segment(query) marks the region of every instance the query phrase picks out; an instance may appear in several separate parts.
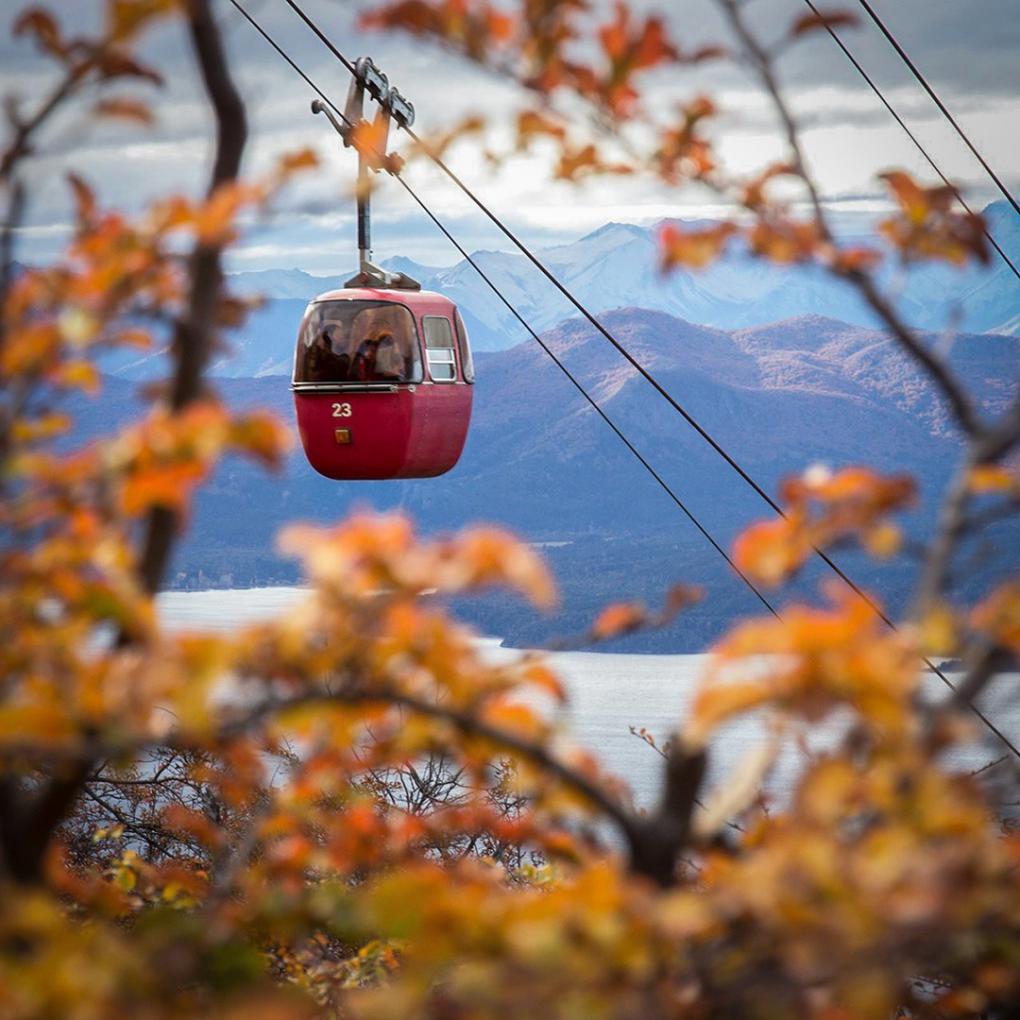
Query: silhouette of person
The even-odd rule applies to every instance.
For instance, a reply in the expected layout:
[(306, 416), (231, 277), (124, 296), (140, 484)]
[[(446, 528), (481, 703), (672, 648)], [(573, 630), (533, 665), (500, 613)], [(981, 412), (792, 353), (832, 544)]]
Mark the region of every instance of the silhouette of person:
[(352, 376), (359, 381), (371, 381), (374, 377), (375, 365), (378, 341), (375, 337), (367, 337), (360, 344), (354, 358)]
[(376, 378), (390, 380), (398, 380), (404, 377), (404, 358), (393, 335), (388, 332), (383, 332), (379, 337), (375, 355), (374, 374)]
[(316, 330), (311, 343), (307, 348), (304, 361), (305, 375), (307, 381), (316, 382), (328, 381), (332, 356), (332, 349), (328, 332), (329, 327), (325, 326)]

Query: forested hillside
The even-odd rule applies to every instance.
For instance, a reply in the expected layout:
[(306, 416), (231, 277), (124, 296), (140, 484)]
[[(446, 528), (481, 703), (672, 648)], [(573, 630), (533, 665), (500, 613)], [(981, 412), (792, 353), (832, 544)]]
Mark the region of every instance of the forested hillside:
[[(545, 620), (504, 598), (463, 608), (480, 626), (518, 644), (581, 630), (612, 594), (653, 601), (678, 578), (706, 585), (710, 597), (672, 630), (631, 639), (628, 648), (697, 650), (754, 602), (704, 540), (532, 341), (505, 351), (479, 354), (473, 425), (465, 452), (455, 471), (438, 479), (376, 483), (334, 483), (316, 475), (296, 448), (281, 474), (274, 477), (239, 462), (227, 462), (204, 493), (176, 561), (171, 584), (179, 587), (246, 586), (294, 581), (297, 569), (274, 550), (275, 529), (291, 518), (332, 521), (358, 505), (408, 510), (425, 530), (448, 530), (479, 519), (507, 525), (539, 545), (555, 567), (564, 593), (561, 612)], [(628, 308), (605, 315), (605, 321), (641, 362), (773, 493), (782, 478), (818, 461), (835, 466), (865, 462), (887, 471), (910, 470), (920, 482), (922, 497), (913, 525), (918, 529), (932, 509), (926, 499), (943, 485), (959, 452), (948, 415), (918, 370), (881, 333), (814, 315), (732, 332), (698, 326), (660, 312)], [(719, 540), (728, 543), (742, 526), (771, 512), (680, 417), (586, 323), (569, 319), (545, 338)], [(1020, 344), (1012, 337), (962, 334), (951, 347), (950, 362), (991, 411), (1001, 409), (1019, 376)], [(285, 376), (219, 379), (218, 386), (234, 406), (269, 406), (289, 420), (292, 399)], [(84, 409), (79, 419), (86, 434), (107, 428), (131, 411), (133, 383), (121, 382), (116, 401)], [(895, 602), (911, 578), (902, 565), (894, 575), (862, 559), (862, 580)], [(1017, 559), (1020, 541), (1009, 535), (998, 552), (979, 561), (978, 572), (1005, 568)], [(281, 360), (289, 360), (290, 339), (281, 337)], [(818, 575), (807, 575), (803, 589), (812, 591)]]

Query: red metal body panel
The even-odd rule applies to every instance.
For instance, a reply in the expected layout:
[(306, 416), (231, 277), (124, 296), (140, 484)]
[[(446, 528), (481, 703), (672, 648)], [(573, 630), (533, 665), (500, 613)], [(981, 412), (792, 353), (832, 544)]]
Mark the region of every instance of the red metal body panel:
[[(439, 293), (351, 288), (322, 294), (314, 301), (369, 300), (396, 302), (410, 309), (415, 320), (424, 375), (423, 382), (397, 384), (382, 390), (348, 384), (312, 391), (295, 389), (295, 406), (301, 441), (310, 464), (321, 474), (332, 479), (378, 479), (437, 476), (451, 469), (458, 461), (466, 439), (471, 414), (473, 386), (465, 382), (458, 349), (456, 382), (434, 382), (430, 381), (421, 318), (426, 315), (446, 316), (453, 326), (455, 306)], [(338, 442), (337, 430), (348, 430), (349, 442)]]

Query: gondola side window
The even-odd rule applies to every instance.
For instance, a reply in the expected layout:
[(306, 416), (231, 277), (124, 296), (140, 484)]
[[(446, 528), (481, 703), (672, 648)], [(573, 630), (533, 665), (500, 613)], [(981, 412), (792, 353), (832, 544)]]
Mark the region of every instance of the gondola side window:
[(459, 310), (455, 314), (455, 322), (463, 376), (466, 382), (471, 383), (475, 382), (475, 371), (467, 331)]
[(422, 368), (414, 319), (409, 309), (397, 303), (380, 301), (324, 301), (310, 304), (301, 327), (295, 360), (294, 383), (345, 384), (364, 382), (422, 382)]
[(456, 380), (456, 368), (453, 331), (449, 319), (444, 316), (424, 316), (423, 323), (430, 376), (435, 382), (450, 382)]

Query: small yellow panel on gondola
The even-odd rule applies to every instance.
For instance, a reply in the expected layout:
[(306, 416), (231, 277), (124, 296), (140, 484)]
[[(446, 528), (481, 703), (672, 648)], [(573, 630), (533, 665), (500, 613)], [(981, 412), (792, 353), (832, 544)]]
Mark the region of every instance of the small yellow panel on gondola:
[(335, 431), (335, 439), (337, 444), (344, 445), (349, 445), (352, 441), (351, 428), (337, 428)]

